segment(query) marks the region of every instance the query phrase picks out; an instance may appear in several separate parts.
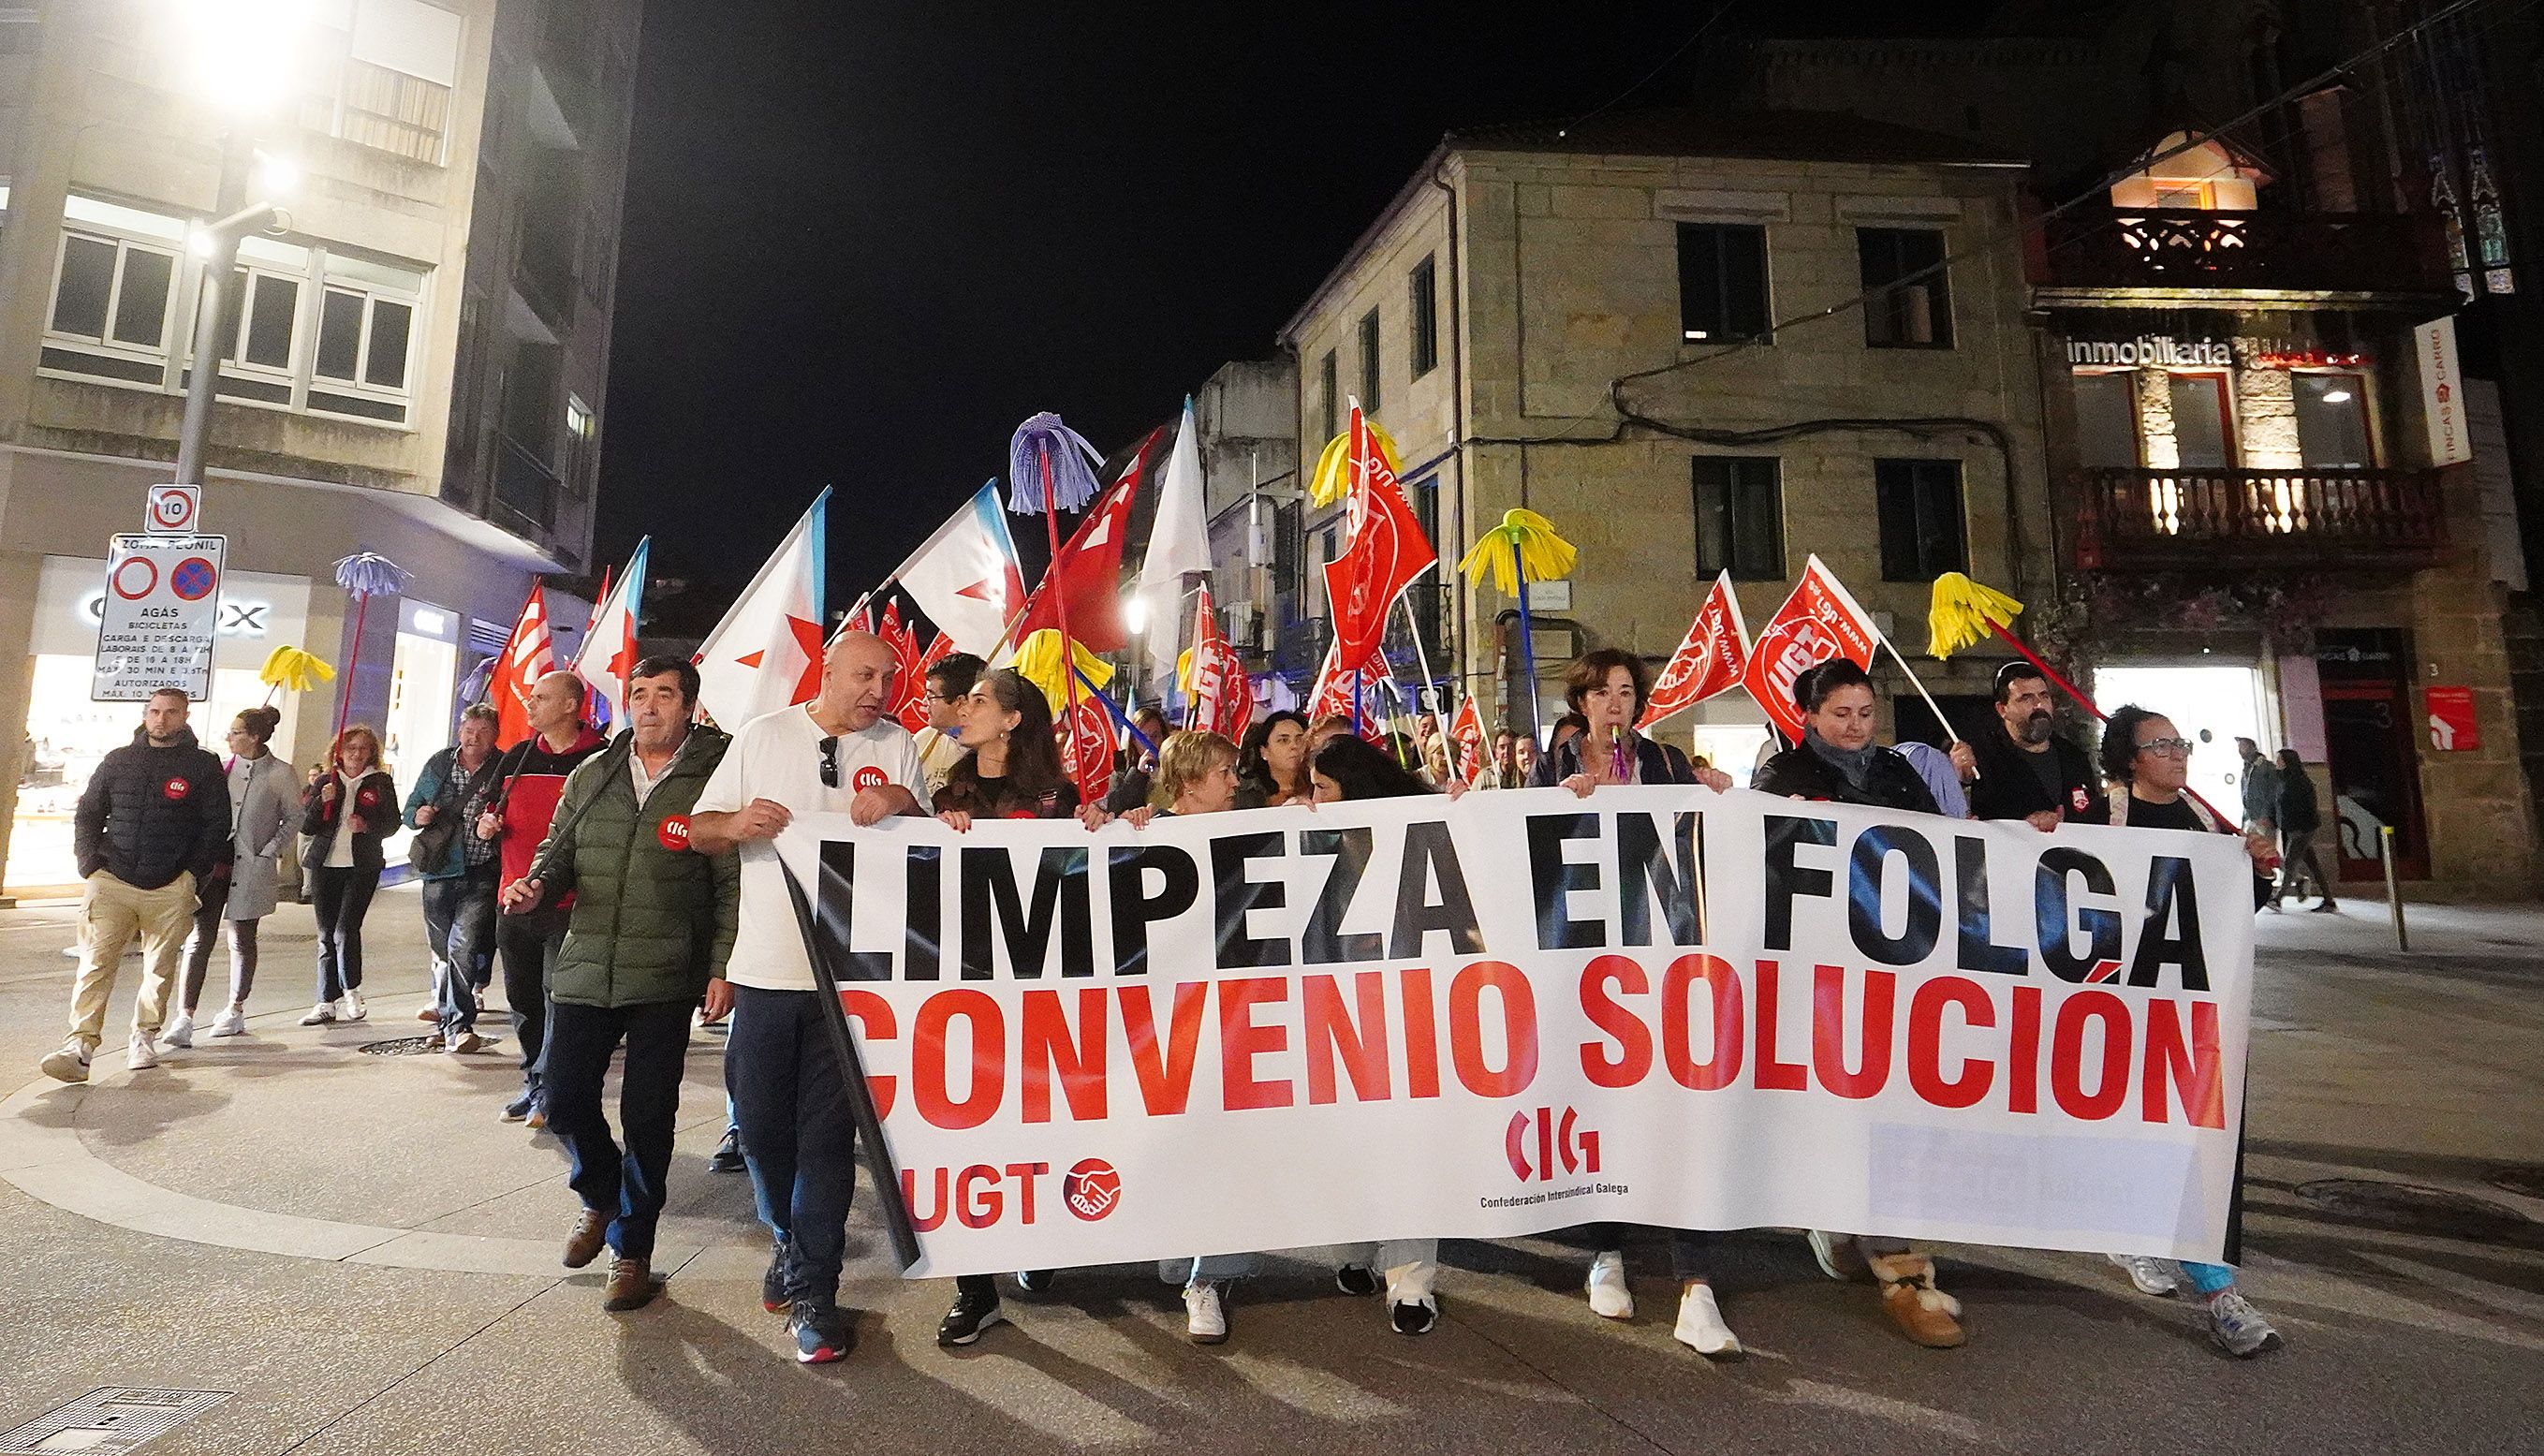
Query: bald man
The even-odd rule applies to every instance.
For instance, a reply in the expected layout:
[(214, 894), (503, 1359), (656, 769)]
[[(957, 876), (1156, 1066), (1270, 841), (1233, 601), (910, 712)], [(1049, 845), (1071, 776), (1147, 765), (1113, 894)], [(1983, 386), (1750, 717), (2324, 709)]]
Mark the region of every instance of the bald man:
[(842, 1076), (773, 843), (798, 813), (843, 813), (859, 826), (929, 810), (922, 764), (913, 736), (885, 714), (894, 682), (894, 652), (880, 637), (845, 631), (826, 650), (820, 695), (808, 703), (764, 715), (745, 724), (694, 807), (690, 849), (710, 855), (738, 846), (741, 856), (740, 924), (724, 981), (709, 983), (707, 1013), (735, 1012), (724, 1069), (747, 1164), (776, 1248), (763, 1281), (764, 1308), (787, 1311), (801, 1363), (835, 1362), (847, 1351), (848, 1328), (835, 1303), (855, 1176), (853, 1134)]
[[(500, 885), (523, 879), (550, 826), (569, 771), (604, 747), (604, 739), (583, 721), (584, 684), (574, 673), (559, 670), (540, 677), (525, 698), (525, 712), (533, 734), (502, 755), (488, 810), (479, 816), (476, 834), (500, 844)], [(552, 906), (497, 916), (496, 942), (523, 1078), (521, 1090), (501, 1111), (505, 1121), (528, 1121), (533, 1129), (545, 1126), (543, 1095), (545, 1033), (548, 1019), (547, 981), (564, 937), (571, 909), (571, 896)]]

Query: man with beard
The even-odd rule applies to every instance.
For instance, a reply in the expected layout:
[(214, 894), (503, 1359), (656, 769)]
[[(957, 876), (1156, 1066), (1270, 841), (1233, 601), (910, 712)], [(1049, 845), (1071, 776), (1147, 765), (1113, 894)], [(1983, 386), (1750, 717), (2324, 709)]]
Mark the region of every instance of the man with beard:
[(1995, 676), (1993, 694), (1999, 729), (1973, 734), (1971, 744), (1979, 774), (1967, 787), (1972, 817), (1984, 820), (2023, 820), (2046, 833), (2062, 822), (2109, 823), (2108, 803), (2091, 760), (2080, 748), (2054, 732), (2051, 688), (2043, 673), (2026, 660), (2006, 663)]

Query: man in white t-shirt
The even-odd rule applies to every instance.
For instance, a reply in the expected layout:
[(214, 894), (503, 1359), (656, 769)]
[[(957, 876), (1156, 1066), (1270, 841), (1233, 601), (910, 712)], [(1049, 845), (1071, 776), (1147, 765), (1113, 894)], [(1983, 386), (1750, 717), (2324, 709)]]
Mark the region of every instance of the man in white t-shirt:
[(862, 827), (896, 815), (929, 812), (922, 768), (911, 734), (885, 715), (894, 680), (895, 654), (880, 637), (847, 631), (826, 650), (821, 692), (812, 702), (763, 715), (745, 724), (694, 805), (690, 849), (710, 855), (739, 846), (742, 866), (739, 926), (725, 981), (710, 983), (705, 1008), (710, 1018), (735, 1011), (726, 1054), (726, 1082), (759, 1209), (778, 1245), (763, 1283), (763, 1304), (772, 1312), (786, 1308), (802, 1363), (829, 1363), (846, 1354), (848, 1329), (835, 1302), (844, 1254), (844, 1225), (855, 1185), (854, 1136), (843, 1079), (773, 841), (797, 813), (843, 812)]

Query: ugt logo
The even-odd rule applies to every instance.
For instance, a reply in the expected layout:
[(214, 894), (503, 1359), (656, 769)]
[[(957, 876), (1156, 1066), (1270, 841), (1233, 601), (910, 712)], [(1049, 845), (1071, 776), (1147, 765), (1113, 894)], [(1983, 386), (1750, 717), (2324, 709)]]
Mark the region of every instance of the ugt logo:
[(1577, 1111), (1569, 1106), (1559, 1110), (1542, 1106), (1536, 1110), (1515, 1112), (1505, 1131), (1505, 1154), (1515, 1175), (1522, 1180), (1552, 1180), (1558, 1164), (1564, 1173), (1600, 1172), (1599, 1133), (1577, 1128)]

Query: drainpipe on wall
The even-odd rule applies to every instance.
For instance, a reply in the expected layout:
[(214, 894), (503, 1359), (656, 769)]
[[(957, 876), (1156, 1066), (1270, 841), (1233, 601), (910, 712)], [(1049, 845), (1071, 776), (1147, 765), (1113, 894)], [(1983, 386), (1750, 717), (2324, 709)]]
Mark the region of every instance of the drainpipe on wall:
[(1449, 590), (1448, 635), (1455, 664), (1452, 670), (1464, 693), (1470, 693), (1476, 676), (1468, 652), (1468, 607), (1452, 576), (1468, 545), (1469, 459), (1469, 407), (1463, 371), (1463, 239), (1458, 193), (1444, 178), (1445, 157), (1428, 181), (1444, 195), (1447, 211), (1448, 251), (1449, 345), (1448, 362), (1453, 407), (1452, 438), (1443, 455), (1457, 455), (1457, 486), (1449, 522), (1450, 549), (1443, 551), (1440, 571)]

